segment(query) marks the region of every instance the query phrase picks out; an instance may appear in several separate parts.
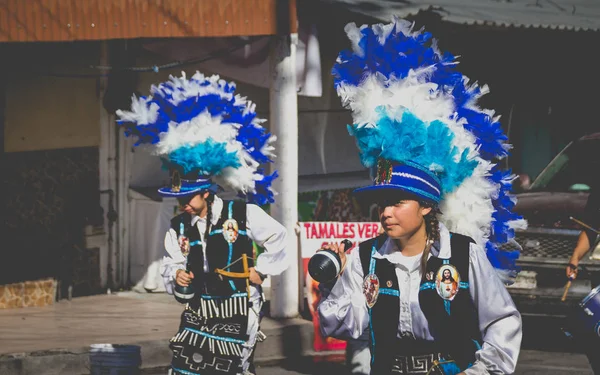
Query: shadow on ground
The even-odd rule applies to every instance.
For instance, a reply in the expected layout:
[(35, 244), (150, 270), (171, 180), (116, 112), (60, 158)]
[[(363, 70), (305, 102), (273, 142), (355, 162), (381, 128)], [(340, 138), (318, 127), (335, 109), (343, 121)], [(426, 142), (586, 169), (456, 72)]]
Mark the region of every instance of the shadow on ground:
[(565, 334), (569, 323), (566, 318), (562, 318), (542, 316), (523, 316), (523, 338), (521, 350), (533, 350), (555, 352), (561, 352), (582, 353), (576, 346), (572, 338)]
[[(343, 356), (337, 355), (331, 355), (333, 356), (306, 357), (284, 360), (277, 363), (277, 367), (294, 374), (326, 374), (345, 375), (349, 373), (346, 368)], [(264, 370), (273, 364), (264, 363), (257, 366), (257, 373), (262, 374)]]

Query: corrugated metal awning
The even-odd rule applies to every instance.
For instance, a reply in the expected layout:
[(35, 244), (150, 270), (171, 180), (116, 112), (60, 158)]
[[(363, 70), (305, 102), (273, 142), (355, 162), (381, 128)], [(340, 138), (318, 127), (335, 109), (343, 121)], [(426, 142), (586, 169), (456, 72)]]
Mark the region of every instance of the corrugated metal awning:
[(276, 33), (276, 0), (82, 0), (0, 0), (0, 42), (66, 41), (147, 38), (192, 37), (214, 37), (272, 35)]
[(433, 0), (330, 0), (321, 0), (330, 3), (337, 4), (353, 12), (363, 14), (387, 22), (395, 15), (402, 18), (416, 15), (420, 12), (427, 11), (438, 14), (445, 21), (461, 24), (467, 24), (558, 29), (571, 30), (600, 30), (600, 1), (596, 0)]

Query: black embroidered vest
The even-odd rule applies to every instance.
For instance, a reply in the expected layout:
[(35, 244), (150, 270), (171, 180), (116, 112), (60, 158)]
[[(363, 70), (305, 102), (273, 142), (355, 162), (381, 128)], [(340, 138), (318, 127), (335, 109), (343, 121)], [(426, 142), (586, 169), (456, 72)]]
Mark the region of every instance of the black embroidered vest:
[[(469, 245), (472, 240), (468, 237), (451, 233), (451, 246), (452, 254), (450, 259), (442, 259), (432, 256), (428, 259), (426, 271), (423, 275), (419, 295), (420, 306), (428, 322), (429, 330), (435, 341), (431, 343), (410, 339), (398, 339), (398, 328), (400, 316), (399, 289), (394, 265), (384, 259), (372, 259), (372, 253), (380, 248), (388, 237), (383, 236), (361, 243), (359, 248), (362, 267), (366, 277), (373, 266), (379, 281), (380, 288), (377, 303), (369, 310), (371, 332), (372, 374), (389, 373), (394, 365), (394, 355), (411, 355), (426, 354), (421, 351), (438, 352), (451, 357), (463, 371), (473, 363), (475, 351), (479, 349), (480, 337), (477, 314), (469, 292)], [(451, 277), (436, 283), (439, 271), (443, 277), (445, 268), (450, 268), (454, 266), (461, 279), (453, 281)], [(438, 294), (438, 289), (447, 296), (453, 296), (452, 300), (446, 300)], [(450, 272), (451, 276), (456, 272)]]
[[(226, 296), (241, 292), (246, 292), (246, 279), (221, 277), (214, 272), (216, 268), (224, 269), (231, 272), (243, 272), (242, 254), (246, 254), (248, 258), (248, 267), (253, 267), (253, 245), (246, 232), (246, 203), (241, 201), (223, 201), (223, 209), (219, 220), (216, 225), (212, 226), (207, 241), (206, 255), (208, 264), (208, 272), (204, 272), (204, 254), (197, 226), (191, 226), (191, 215), (184, 213), (177, 216), (171, 220), (171, 228), (175, 230), (179, 237), (187, 237), (189, 244), (188, 267), (194, 274), (193, 284), (196, 290), (209, 295)], [(234, 241), (227, 241), (226, 236), (235, 237)]]
[(380, 259), (372, 258), (372, 252), (374, 245), (378, 250), (386, 239), (386, 236), (380, 236), (375, 239), (369, 240), (361, 243), (359, 247), (361, 263), (365, 277), (370, 273), (371, 264), (372, 262), (379, 281), (380, 288), (376, 303), (369, 311), (371, 338), (370, 336), (372, 361), (371, 362), (371, 374), (380, 374), (389, 373), (392, 367), (393, 356), (396, 352), (396, 347), (398, 328), (400, 316), (399, 295), (399, 287), (394, 265), (384, 259)]
[(172, 227), (184, 241), (179, 241), (184, 244), (189, 241), (188, 267), (194, 274), (193, 284), (196, 292), (191, 302), (187, 304), (181, 318), (180, 327), (177, 333), (170, 341), (170, 347), (173, 351), (172, 368), (176, 374), (201, 374), (206, 375), (229, 374), (237, 374), (242, 372), (242, 359), (248, 337), (247, 331), (251, 304), (246, 288), (246, 279), (221, 277), (214, 272), (217, 267), (232, 272), (243, 272), (243, 262), (237, 261), (244, 254), (249, 255), (248, 266), (252, 267), (252, 243), (246, 232), (246, 206), (245, 202), (225, 201), (218, 223), (211, 227), (207, 242), (206, 256), (208, 265), (208, 272), (204, 272), (204, 255), (197, 226), (191, 226), (191, 216), (187, 214), (179, 215), (172, 220)]

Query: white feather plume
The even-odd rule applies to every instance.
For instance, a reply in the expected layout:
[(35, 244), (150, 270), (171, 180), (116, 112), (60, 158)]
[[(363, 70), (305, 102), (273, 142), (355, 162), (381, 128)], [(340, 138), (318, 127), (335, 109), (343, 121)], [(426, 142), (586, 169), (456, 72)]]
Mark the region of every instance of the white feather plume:
[(141, 126), (153, 123), (157, 120), (159, 108), (157, 104), (155, 103), (148, 104), (151, 98), (137, 97), (136, 95), (132, 95), (132, 102), (130, 111), (117, 110), (115, 115), (119, 116), (122, 121), (136, 123)]

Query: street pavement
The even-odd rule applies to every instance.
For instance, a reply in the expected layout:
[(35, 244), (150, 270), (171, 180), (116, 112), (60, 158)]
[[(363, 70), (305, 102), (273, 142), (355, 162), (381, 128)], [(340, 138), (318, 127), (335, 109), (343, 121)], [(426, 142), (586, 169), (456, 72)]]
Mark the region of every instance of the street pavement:
[[(181, 307), (169, 296), (126, 293), (119, 295), (83, 297), (68, 301), (62, 301), (50, 307), (6, 310), (0, 312), (0, 375), (42, 374), (47, 375), (82, 375), (89, 366), (87, 352), (91, 343), (136, 343), (142, 347), (143, 375), (158, 375), (167, 373), (164, 367), (169, 363), (171, 353), (166, 344), (178, 325)], [(315, 363), (311, 353), (312, 323), (298, 319), (292, 320), (287, 324), (265, 318), (263, 328), (269, 337), (257, 350), (257, 357), (261, 358), (257, 375), (291, 374), (304, 374), (345, 375), (345, 367), (339, 358), (314, 357), (324, 362)], [(523, 316), (523, 344), (516, 375), (592, 375), (586, 357), (577, 351), (561, 330), (566, 321), (542, 316)], [(305, 359), (283, 362), (272, 362), (285, 358), (297, 358), (300, 354)]]
[[(565, 336), (561, 328), (565, 326), (565, 321), (560, 319), (536, 316), (523, 316), (524, 339), (515, 375), (594, 375), (585, 356), (574, 347), (574, 343)], [(348, 375), (343, 359), (338, 356), (306, 358), (300, 360), (259, 365), (257, 369), (257, 375), (298, 375), (302, 374), (319, 375)], [(143, 373), (146, 375), (163, 375), (167, 373), (165, 369)]]
[[(522, 351), (515, 375), (593, 375), (585, 356), (577, 353), (555, 352), (547, 352), (531, 350)], [(260, 366), (259, 365), (255, 375), (347, 375), (347, 371), (343, 363), (338, 361), (332, 362), (315, 362), (309, 358), (291, 363), (283, 363)], [(166, 369), (157, 369), (153, 371), (144, 371), (143, 375), (166, 375)]]

